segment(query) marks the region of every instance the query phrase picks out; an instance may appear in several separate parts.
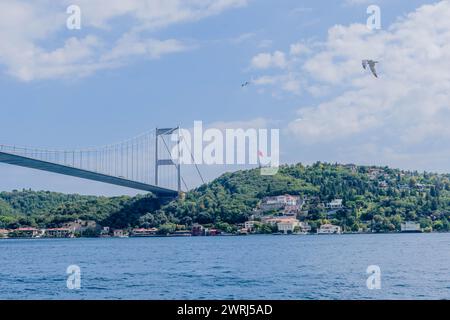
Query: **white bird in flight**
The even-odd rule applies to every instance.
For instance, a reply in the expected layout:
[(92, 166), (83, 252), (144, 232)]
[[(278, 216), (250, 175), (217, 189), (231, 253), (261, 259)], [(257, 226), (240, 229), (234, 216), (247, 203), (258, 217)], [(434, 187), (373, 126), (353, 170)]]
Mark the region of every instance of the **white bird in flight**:
[(378, 78), (378, 75), (376, 71), (375, 66), (375, 65), (380, 62), (372, 60), (363, 60), (362, 63), (363, 68), (366, 70), (368, 65), (375, 78)]

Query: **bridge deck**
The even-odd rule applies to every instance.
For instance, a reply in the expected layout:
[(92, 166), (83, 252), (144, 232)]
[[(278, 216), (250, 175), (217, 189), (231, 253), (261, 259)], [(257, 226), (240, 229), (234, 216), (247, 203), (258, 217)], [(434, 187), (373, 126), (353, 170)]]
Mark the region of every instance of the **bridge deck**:
[(122, 178), (85, 170), (63, 165), (53, 163), (34, 159), (7, 153), (0, 152), (0, 162), (18, 166), (41, 170), (66, 175), (90, 180), (121, 186), (144, 191), (150, 192), (159, 197), (168, 198), (177, 198), (178, 192), (174, 190), (151, 185)]

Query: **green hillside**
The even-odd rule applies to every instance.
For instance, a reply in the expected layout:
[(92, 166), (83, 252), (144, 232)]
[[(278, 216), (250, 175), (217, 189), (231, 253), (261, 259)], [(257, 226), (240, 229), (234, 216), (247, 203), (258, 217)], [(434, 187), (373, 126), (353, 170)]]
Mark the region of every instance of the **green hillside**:
[[(173, 203), (163, 208), (166, 213), (172, 214), (182, 223), (198, 222), (215, 224), (222, 222), (232, 224), (246, 220), (257, 203), (265, 196), (288, 194), (305, 196), (316, 199), (311, 203), (307, 204), (304, 210), (308, 212), (305, 219), (315, 225), (326, 219), (342, 226), (348, 231), (356, 231), (369, 225), (380, 231), (389, 231), (398, 230), (402, 221), (406, 220), (419, 221), (424, 228), (431, 227), (436, 230), (449, 230), (450, 198), (450, 184), (449, 175), (403, 171), (387, 168), (317, 163), (310, 166), (297, 165), (281, 167), (278, 174), (274, 176), (261, 176), (258, 169), (225, 174), (212, 182), (188, 193), (185, 201)], [(342, 210), (330, 219), (325, 210), (318, 205), (323, 202), (327, 202), (336, 198), (341, 198), (347, 210)]]
[[(378, 231), (390, 231), (399, 230), (401, 221), (417, 221), (425, 228), (441, 231), (450, 231), (450, 174), (422, 173), (375, 167), (317, 163), (308, 167), (300, 164), (281, 167), (278, 174), (274, 176), (261, 176), (258, 169), (226, 173), (213, 181), (187, 193), (185, 199), (175, 200), (161, 208), (151, 195), (136, 197), (116, 197), (112, 198), (61, 194), (57, 193), (25, 191), (7, 192), (0, 193), (0, 227), (13, 227), (19, 225), (55, 225), (77, 218), (95, 220), (103, 225), (122, 228), (139, 226), (148, 227), (180, 228), (187, 227), (194, 223), (208, 224), (226, 231), (232, 231), (236, 229), (235, 225), (246, 221), (263, 197), (284, 194), (298, 195), (308, 199), (302, 209), (301, 219), (307, 221), (315, 228), (326, 221), (340, 225), (347, 231), (357, 231), (363, 229), (372, 228)], [(334, 199), (343, 199), (344, 208), (331, 215), (322, 205)]]

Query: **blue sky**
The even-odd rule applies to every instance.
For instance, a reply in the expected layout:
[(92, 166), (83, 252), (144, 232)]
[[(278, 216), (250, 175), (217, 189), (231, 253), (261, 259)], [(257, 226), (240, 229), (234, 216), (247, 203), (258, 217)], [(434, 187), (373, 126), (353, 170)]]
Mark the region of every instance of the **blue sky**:
[[(316, 160), (389, 165), (401, 168), (449, 172), (446, 131), (449, 98), (445, 93), (449, 80), (445, 74), (399, 77), (395, 61), (407, 61), (401, 54), (414, 58), (430, 74), (447, 67), (444, 53), (450, 25), (443, 19), (450, 10), (449, 1), (366, 1), (362, 0), (298, 1), (241, 0), (169, 1), (164, 5), (155, 1), (61, 1), (58, 5), (46, 0), (34, 1), (4, 0), (0, 6), (0, 34), (4, 43), (0, 48), (0, 97), (2, 113), (0, 143), (55, 148), (72, 148), (101, 145), (126, 139), (153, 128), (178, 125), (191, 128), (194, 120), (234, 127), (238, 123), (260, 123), (281, 129), (281, 162), (311, 162)], [(131, 190), (0, 164), (0, 189), (28, 188), (94, 194), (134, 194)], [(370, 3), (381, 6), (382, 31), (363, 31), (367, 17), (366, 8)], [(82, 11), (82, 30), (68, 30), (65, 26), (66, 6), (77, 3)], [(360, 58), (382, 59), (381, 78), (378, 84), (360, 69)], [(416, 91), (420, 84), (430, 88), (437, 100), (432, 102), (424, 93)], [(205, 169), (208, 180), (228, 168)], [(294, 44), (301, 44), (302, 53), (292, 53)], [(253, 82), (243, 90), (239, 84), (249, 79)], [(419, 8), (426, 4), (431, 6), (411, 16)], [(431, 47), (428, 57), (419, 56)], [(369, 90), (379, 91), (372, 99)], [(192, 177), (192, 184), (199, 183)], [(409, 37), (408, 32), (418, 35)]]

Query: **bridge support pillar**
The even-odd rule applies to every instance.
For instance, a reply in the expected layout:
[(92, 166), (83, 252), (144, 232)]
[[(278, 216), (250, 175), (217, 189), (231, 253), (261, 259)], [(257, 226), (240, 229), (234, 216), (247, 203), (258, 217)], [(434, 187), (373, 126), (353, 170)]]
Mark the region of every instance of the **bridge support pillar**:
[[(180, 150), (180, 144), (179, 127), (175, 128), (161, 128), (163, 129), (158, 128), (156, 129), (155, 154), (155, 185), (159, 187), (159, 167), (164, 166), (174, 166), (177, 171), (177, 187), (179, 194), (181, 191), (181, 167), (180, 163), (176, 164), (173, 160), (173, 156), (167, 146), (163, 137), (172, 135), (176, 130), (178, 135), (177, 144), (177, 151), (179, 156)], [(170, 158), (166, 158), (160, 159), (159, 150), (158, 146), (161, 139), (167, 149), (168, 154), (169, 152)]]

